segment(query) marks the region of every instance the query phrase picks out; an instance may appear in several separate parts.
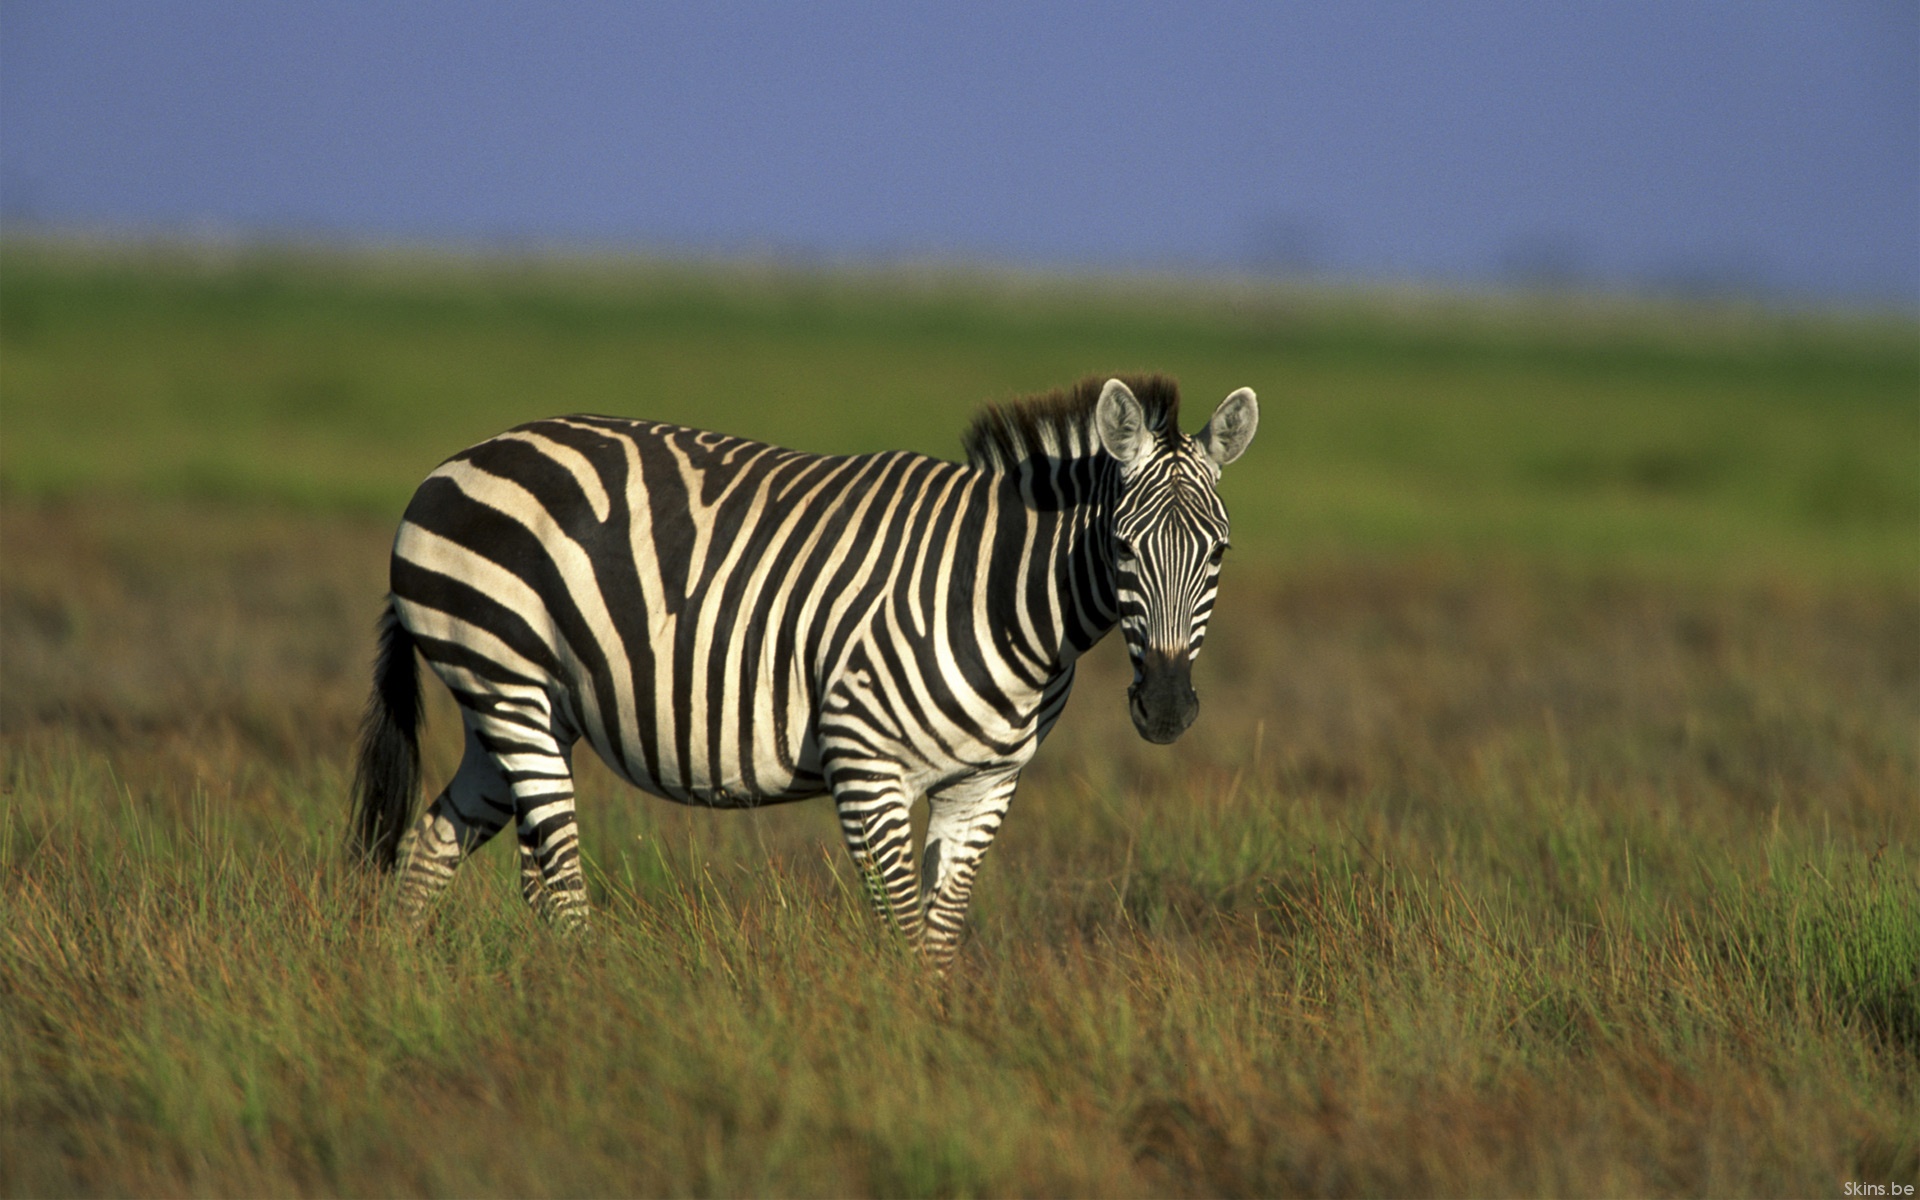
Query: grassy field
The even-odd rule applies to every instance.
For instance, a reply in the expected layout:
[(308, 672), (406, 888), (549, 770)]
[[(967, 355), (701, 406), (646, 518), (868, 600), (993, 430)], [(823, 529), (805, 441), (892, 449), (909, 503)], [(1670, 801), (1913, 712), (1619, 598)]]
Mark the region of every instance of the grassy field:
[[(1560, 299), (1521, 302), (1107, 281), (250, 253), (215, 256), (10, 243), (0, 249), (0, 1184), (4, 1194), (1821, 1195), (1920, 1179), (1920, 335), (1908, 319), (1827, 318)], [(430, 929), (410, 936), (339, 860), (348, 767), (394, 520), (416, 480), (455, 448), (534, 415), (583, 410), (666, 417), (827, 451), (905, 446), (950, 456), (977, 402), (1136, 367), (1180, 375), (1194, 423), (1241, 383), (1262, 394), (1261, 438), (1223, 484), (1237, 543), (1197, 681), (1201, 722), (1171, 749), (1141, 743), (1124, 715), (1125, 656), (1103, 645), (988, 857), (956, 977), (935, 987), (877, 930), (823, 802), (742, 815), (689, 812), (626, 791), (583, 763), (580, 808), (599, 929), (583, 943), (557, 942), (523, 911), (505, 846), (479, 855)], [(434, 787), (458, 755), (447, 703), (437, 695), (427, 738)]]

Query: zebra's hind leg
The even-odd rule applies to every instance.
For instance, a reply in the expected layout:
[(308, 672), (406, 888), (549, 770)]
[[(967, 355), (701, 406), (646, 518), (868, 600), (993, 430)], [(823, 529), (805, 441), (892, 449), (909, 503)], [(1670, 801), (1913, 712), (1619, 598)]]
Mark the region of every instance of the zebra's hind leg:
[(523, 837), (517, 837), (521, 888), (523, 898), (529, 906), (537, 912), (543, 912), (545, 908), (545, 885), (540, 862), (535, 845)]
[(453, 778), (400, 841), (397, 858), (400, 865), (399, 906), (402, 916), (409, 921), (420, 921), (435, 898), (444, 890), (461, 861), (497, 833), (515, 813), (514, 799), (507, 780), (469, 722), (462, 760)]
[(582, 930), (588, 923), (589, 906), (581, 864), (569, 743), (550, 737), (533, 741), (520, 731), (521, 741), (497, 749), (512, 789), (517, 819), (523, 896), (535, 910), (562, 931)]
[(945, 975), (955, 958), (977, 870), (1008, 809), (1018, 781), (1018, 771), (975, 776), (934, 793), (929, 800), (930, 812), (922, 860), (923, 887), (926, 899), (924, 954), (935, 974)]

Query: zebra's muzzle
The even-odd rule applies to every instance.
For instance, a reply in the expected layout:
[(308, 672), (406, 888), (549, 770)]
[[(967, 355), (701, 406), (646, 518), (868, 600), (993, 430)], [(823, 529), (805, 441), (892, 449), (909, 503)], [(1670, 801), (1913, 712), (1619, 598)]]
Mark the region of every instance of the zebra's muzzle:
[(1148, 651), (1141, 659), (1141, 680), (1129, 689), (1129, 710), (1137, 730), (1144, 739), (1157, 744), (1167, 744), (1176, 740), (1196, 719), (1200, 701), (1191, 686), (1191, 659), (1184, 649), (1170, 654), (1162, 651)]

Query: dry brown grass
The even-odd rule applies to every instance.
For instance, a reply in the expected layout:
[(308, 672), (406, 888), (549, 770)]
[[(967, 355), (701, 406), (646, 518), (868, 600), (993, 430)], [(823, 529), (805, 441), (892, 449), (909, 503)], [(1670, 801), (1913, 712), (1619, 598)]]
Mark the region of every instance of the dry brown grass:
[[(1920, 716), (1920, 597), (1903, 586), (1706, 581), (1454, 561), (1327, 561), (1231, 572), (1202, 669), (1203, 719), (1171, 752), (1140, 744), (1123, 718), (1118, 655), (1096, 656), (1060, 731), (1042, 753), (990, 858), (957, 980), (936, 993), (874, 931), (844, 867), (824, 803), (759, 814), (684, 813), (586, 772), (582, 818), (605, 922), (590, 946), (557, 945), (518, 911), (503, 850), (481, 855), (426, 938), (400, 938), (333, 858), (389, 530), (347, 517), (104, 501), (0, 506), (0, 735), (5, 922), (0, 955), (0, 1191), (43, 1193), (1702, 1194), (1808, 1195), (1920, 1173), (1916, 745)], [(438, 778), (456, 749), (443, 735), (430, 756)]]

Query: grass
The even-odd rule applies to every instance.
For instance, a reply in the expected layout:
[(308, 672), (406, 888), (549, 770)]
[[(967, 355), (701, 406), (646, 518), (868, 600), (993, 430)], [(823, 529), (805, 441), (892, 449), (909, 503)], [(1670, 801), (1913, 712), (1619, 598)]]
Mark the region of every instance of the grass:
[(1151, 367), (1178, 375), (1200, 416), (1235, 386), (1255, 384), (1267, 403), (1258, 455), (1224, 484), (1243, 541), (1259, 556), (1503, 550), (1564, 562), (1637, 560), (1665, 570), (1920, 573), (1914, 518), (1920, 511), (1920, 361), (1910, 320), (1799, 320), (1762, 314), (1482, 304), (1183, 289), (1167, 284), (1081, 286), (540, 264), (490, 270), (459, 262), (313, 259), (263, 252), (226, 259), (101, 255), (28, 243), (3, 246), (7, 414), (0, 488), (25, 498), (112, 493), (287, 504), (392, 517), (425, 471), (454, 450), (538, 414), (602, 410), (716, 427), (816, 450), (852, 452), (903, 446), (949, 457), (980, 400), (1057, 387), (1086, 373)]
[[(1470, 305), (984, 281), (902, 281), (277, 257), (227, 264), (8, 245), (0, 266), (0, 1191), (9, 1194), (1189, 1194), (1817, 1195), (1920, 1177), (1920, 577), (1913, 571), (1920, 419), (1910, 326), (1681, 311), (1514, 312)], [(507, 847), (488, 847), (423, 934), (406, 934), (339, 858), (346, 776), (394, 513), (415, 478), (451, 449), (534, 413), (585, 407), (680, 417), (831, 450), (893, 443), (946, 452), (977, 399), (1052, 384), (1111, 362), (1175, 369), (1196, 399), (1250, 382), (1270, 404), (1260, 441), (1229, 483), (1238, 543), (1197, 680), (1202, 720), (1175, 748), (1141, 744), (1123, 715), (1124, 657), (1103, 645), (989, 855), (956, 977), (933, 986), (871, 920), (825, 804), (710, 815), (635, 796), (583, 763), (580, 806), (599, 929), (582, 943), (558, 942), (522, 910)], [(427, 757), (436, 782), (458, 755), (445, 697), (434, 696)]]

